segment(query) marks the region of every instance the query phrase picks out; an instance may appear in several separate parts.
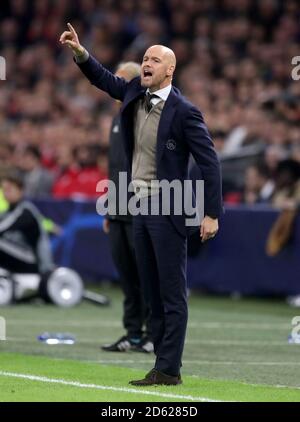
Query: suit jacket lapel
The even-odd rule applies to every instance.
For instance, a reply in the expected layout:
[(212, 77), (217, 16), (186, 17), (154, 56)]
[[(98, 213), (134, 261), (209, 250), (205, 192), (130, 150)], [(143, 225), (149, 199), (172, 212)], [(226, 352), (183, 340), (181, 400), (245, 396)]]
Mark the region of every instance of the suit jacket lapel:
[(156, 150), (157, 163), (159, 162), (162, 156), (167, 138), (170, 131), (170, 127), (176, 110), (176, 104), (178, 101), (178, 96), (173, 87), (168, 97), (161, 114), (158, 130), (157, 137), (157, 152)]
[(146, 91), (146, 88), (141, 87), (140, 89), (137, 89), (130, 93), (130, 94), (123, 103), (121, 109), (123, 110), (133, 102), (138, 100), (137, 99), (144, 96)]

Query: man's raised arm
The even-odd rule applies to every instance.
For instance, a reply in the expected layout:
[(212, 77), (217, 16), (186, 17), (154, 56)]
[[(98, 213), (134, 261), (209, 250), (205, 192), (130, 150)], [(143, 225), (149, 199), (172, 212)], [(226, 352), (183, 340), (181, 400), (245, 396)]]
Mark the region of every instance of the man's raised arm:
[(60, 43), (69, 47), (73, 52), (75, 61), (81, 70), (93, 85), (106, 92), (112, 97), (123, 102), (128, 83), (124, 79), (117, 77), (109, 71), (103, 66), (91, 55), (87, 51), (80, 43), (79, 40), (78, 35), (72, 25), (69, 23), (67, 24), (69, 31), (64, 31), (60, 38)]

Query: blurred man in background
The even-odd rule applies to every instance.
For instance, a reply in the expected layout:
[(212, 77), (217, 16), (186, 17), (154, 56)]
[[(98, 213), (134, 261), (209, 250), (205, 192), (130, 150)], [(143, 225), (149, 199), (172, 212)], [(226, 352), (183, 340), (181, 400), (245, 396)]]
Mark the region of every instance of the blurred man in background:
[[(117, 202), (116, 206), (117, 213), (115, 215), (109, 214), (104, 220), (103, 227), (105, 232), (109, 235), (111, 250), (114, 262), (119, 274), (124, 296), (124, 305), (123, 324), (127, 334), (116, 341), (116, 342), (102, 346), (102, 349), (106, 351), (115, 351), (119, 352), (131, 350), (146, 352), (153, 352), (153, 344), (151, 338), (150, 315), (148, 306), (145, 305), (138, 272), (134, 247), (132, 227), (132, 218), (129, 212), (125, 215), (119, 215)], [(119, 195), (123, 195), (127, 193), (120, 191), (119, 180), (119, 176), (120, 172), (125, 172), (128, 176), (128, 165), (123, 143), (120, 123), (119, 102), (116, 102), (117, 114), (114, 118), (112, 124), (110, 137), (109, 160), (109, 179), (116, 185), (116, 194), (115, 201), (118, 202)], [(140, 65), (134, 62), (127, 62), (119, 65), (117, 69), (116, 75), (123, 78), (128, 81), (140, 75)], [(129, 175), (127, 178), (127, 186), (130, 181)], [(145, 333), (142, 331), (145, 323)]]
[(296, 161), (291, 159), (287, 159), (280, 162), (277, 168), (275, 178), (275, 188), (274, 193), (272, 197), (272, 204), (277, 208), (283, 209), (286, 208), (297, 209), (300, 204), (300, 163)]
[(6, 270), (17, 273), (36, 273), (45, 274), (54, 269), (54, 264), (52, 258), (49, 241), (42, 224), (42, 218), (39, 212), (34, 205), (29, 202), (24, 200), (24, 184), (22, 176), (17, 170), (12, 170), (2, 177), (1, 186), (4, 197), (8, 204), (8, 209), (0, 218), (0, 266)]
[(45, 197), (50, 195), (52, 187), (54, 177), (48, 170), (43, 167), (41, 160), (41, 154), (38, 148), (34, 146), (28, 146), (23, 153), (23, 157), (21, 162), (22, 169), (25, 172), (24, 177), (24, 192), (27, 197), (34, 198)]
[(242, 202), (249, 205), (260, 203), (260, 204), (265, 203), (265, 204), (269, 203), (274, 190), (274, 183), (272, 179), (269, 171), (267, 167), (264, 163), (258, 163), (250, 166), (246, 169), (245, 176), (245, 183), (243, 195)]

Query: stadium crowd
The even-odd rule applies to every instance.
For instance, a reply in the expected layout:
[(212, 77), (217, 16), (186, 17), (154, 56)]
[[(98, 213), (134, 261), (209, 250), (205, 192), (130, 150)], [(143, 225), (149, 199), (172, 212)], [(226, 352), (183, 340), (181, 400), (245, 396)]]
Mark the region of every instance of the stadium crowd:
[[(273, 198), (285, 192), (300, 201), (299, 181), (300, 177), (300, 82), (292, 79), (292, 57), (300, 55), (300, 8), (297, 0), (151, 0), (44, 0), (40, 1), (20, 0), (2, 0), (0, 14), (0, 53), (7, 61), (7, 80), (1, 81), (0, 110), (0, 167), (16, 166), (24, 171), (27, 195), (34, 197), (51, 194), (57, 197), (96, 196), (95, 183), (107, 176), (107, 155), (110, 127), (115, 106), (107, 95), (95, 89), (85, 80), (71, 59), (71, 54), (60, 46), (58, 38), (70, 20), (77, 30), (84, 46), (112, 71), (120, 61), (134, 60), (139, 62), (148, 45), (165, 44), (173, 49), (177, 57), (176, 86), (202, 110), (221, 159), (246, 155), (255, 156), (255, 162), (248, 166), (242, 186), (239, 180), (224, 189), (225, 200), (232, 203), (279, 202)], [(292, 180), (283, 176), (287, 171)]]

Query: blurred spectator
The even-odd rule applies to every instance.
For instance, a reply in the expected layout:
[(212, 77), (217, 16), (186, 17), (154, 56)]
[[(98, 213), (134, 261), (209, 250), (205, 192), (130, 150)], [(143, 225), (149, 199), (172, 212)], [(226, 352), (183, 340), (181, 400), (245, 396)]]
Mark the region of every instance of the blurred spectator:
[(264, 158), (265, 163), (272, 178), (274, 178), (277, 170), (278, 164), (282, 161), (287, 157), (287, 153), (282, 147), (274, 145), (271, 145), (265, 149)]
[(73, 157), (69, 155), (67, 150), (61, 150), (67, 155), (61, 156), (60, 161), (61, 166), (59, 175), (53, 186), (53, 195), (58, 198), (91, 198), (99, 196), (96, 190), (97, 183), (102, 180), (107, 178), (107, 156), (103, 153), (102, 149), (94, 145), (83, 145), (73, 150)]
[(270, 175), (268, 170), (266, 166), (262, 163), (253, 165), (246, 169), (245, 180), (245, 189), (243, 195), (243, 201), (245, 204), (252, 205), (256, 203), (265, 203), (269, 202), (274, 190), (274, 182), (270, 179)]
[(49, 195), (51, 191), (53, 181), (53, 177), (48, 170), (42, 167), (41, 160), (41, 155), (38, 148), (33, 146), (28, 146), (25, 150), (22, 156), (21, 167), (24, 172), (24, 194), (28, 197), (33, 198), (37, 198)]
[(11, 157), (13, 153), (13, 148), (8, 144), (4, 142), (2, 144), (0, 140), (0, 180), (2, 177), (6, 172), (10, 166), (11, 162)]
[(272, 198), (272, 204), (276, 207), (283, 209), (286, 208), (290, 208), (294, 209), (300, 206), (300, 163), (296, 161), (292, 160), (285, 160), (279, 163), (276, 174), (276, 182), (274, 194)]

